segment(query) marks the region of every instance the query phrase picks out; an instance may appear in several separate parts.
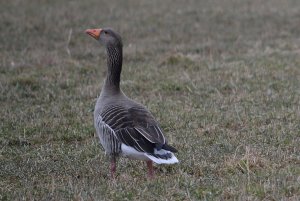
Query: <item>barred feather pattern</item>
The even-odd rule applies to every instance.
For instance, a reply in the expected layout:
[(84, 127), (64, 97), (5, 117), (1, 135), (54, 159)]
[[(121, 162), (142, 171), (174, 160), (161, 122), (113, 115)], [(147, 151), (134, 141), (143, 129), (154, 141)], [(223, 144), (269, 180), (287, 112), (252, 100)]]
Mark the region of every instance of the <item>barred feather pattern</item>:
[(118, 156), (120, 154), (121, 150), (121, 144), (117, 138), (116, 138), (114, 130), (111, 129), (110, 126), (105, 123), (102, 118), (101, 115), (99, 115), (96, 120), (95, 125), (97, 134), (100, 140), (100, 142), (104, 149), (106, 154)]
[[(133, 148), (138, 151), (150, 154), (156, 157), (166, 159), (172, 156), (168, 153), (164, 154), (157, 154), (155, 150), (159, 150), (165, 145), (166, 141), (164, 136), (161, 130), (158, 125), (153, 123), (154, 122), (148, 111), (143, 108), (133, 107), (128, 109), (118, 105), (114, 105), (108, 107), (98, 116), (96, 124), (97, 129), (98, 136), (99, 134), (100, 141), (106, 152), (106, 153), (118, 155), (121, 151), (120, 147), (122, 143)], [(147, 121), (143, 122), (138, 117), (147, 117), (151, 124)]]
[(118, 105), (114, 105), (107, 108), (101, 114), (101, 116), (103, 120), (112, 130), (116, 131), (123, 128), (127, 127), (128, 125), (132, 125), (132, 120), (128, 118), (128, 114), (127, 116), (128, 111), (123, 107)]

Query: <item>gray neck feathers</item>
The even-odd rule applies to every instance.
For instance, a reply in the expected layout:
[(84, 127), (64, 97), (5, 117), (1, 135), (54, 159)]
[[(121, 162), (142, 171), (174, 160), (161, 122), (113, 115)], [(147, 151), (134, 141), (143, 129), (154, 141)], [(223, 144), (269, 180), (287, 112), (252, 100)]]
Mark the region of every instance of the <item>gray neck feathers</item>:
[(113, 90), (118, 91), (120, 90), (120, 78), (122, 67), (122, 45), (120, 44), (116, 44), (118, 45), (108, 45), (107, 48), (107, 62), (108, 70), (106, 79), (105, 83), (106, 87), (107, 87)]

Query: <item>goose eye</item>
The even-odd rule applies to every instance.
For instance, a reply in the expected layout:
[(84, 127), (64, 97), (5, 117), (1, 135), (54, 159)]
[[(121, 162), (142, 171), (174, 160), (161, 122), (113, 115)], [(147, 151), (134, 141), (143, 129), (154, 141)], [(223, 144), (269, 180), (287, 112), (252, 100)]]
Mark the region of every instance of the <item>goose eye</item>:
[(106, 34), (108, 34), (108, 32), (106, 31), (103, 32)]

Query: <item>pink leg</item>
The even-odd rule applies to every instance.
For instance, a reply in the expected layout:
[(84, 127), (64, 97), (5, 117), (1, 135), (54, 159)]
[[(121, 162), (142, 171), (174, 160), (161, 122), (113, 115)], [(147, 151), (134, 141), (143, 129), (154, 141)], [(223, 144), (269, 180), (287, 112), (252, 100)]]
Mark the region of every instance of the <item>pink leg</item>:
[(151, 178), (152, 179), (154, 175), (153, 166), (153, 162), (149, 160), (150, 161), (145, 162), (147, 163), (148, 170), (148, 174), (149, 178)]
[(115, 178), (116, 168), (116, 160), (117, 159), (113, 158), (111, 160), (111, 168), (110, 166), (111, 173), (111, 177), (112, 179)]

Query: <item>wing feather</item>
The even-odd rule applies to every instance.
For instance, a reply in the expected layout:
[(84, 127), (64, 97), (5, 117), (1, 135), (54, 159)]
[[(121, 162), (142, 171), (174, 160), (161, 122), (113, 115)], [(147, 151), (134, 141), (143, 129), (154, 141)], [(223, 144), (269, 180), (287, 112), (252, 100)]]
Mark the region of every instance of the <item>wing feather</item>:
[[(161, 129), (150, 112), (141, 106), (130, 107), (128, 108), (118, 105), (106, 107), (100, 115), (101, 119), (104, 123), (110, 130), (109, 134), (113, 133), (114, 137), (120, 142), (132, 147), (138, 151), (143, 152), (150, 153), (154, 153), (154, 149), (158, 147), (162, 147), (166, 142), (165, 138)], [(115, 144), (111, 146), (116, 146)]]
[(100, 142), (105, 150), (106, 153), (111, 154), (117, 154), (121, 152), (121, 144), (117, 138), (113, 129), (103, 121), (102, 117), (99, 115), (96, 120), (95, 122), (95, 126), (97, 134), (100, 140)]

